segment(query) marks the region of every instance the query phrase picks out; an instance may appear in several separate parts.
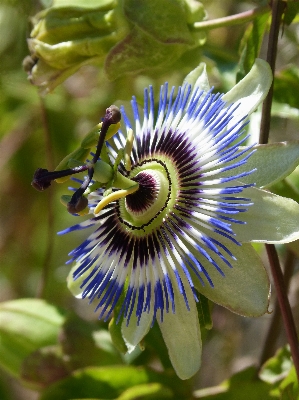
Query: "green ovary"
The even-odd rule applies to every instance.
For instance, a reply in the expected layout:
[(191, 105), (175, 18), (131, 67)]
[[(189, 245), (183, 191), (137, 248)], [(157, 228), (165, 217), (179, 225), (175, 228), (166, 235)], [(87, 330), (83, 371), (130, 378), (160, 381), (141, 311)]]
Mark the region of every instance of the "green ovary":
[(178, 181), (176, 177), (176, 170), (171, 162), (165, 162), (165, 160), (155, 159), (142, 162), (131, 171), (129, 178), (139, 184), (139, 189), (134, 193), (127, 196), (123, 199), (119, 200), (119, 215), (122, 223), (132, 230), (136, 236), (143, 236), (150, 233), (161, 225), (169, 212), (173, 210), (178, 193)]

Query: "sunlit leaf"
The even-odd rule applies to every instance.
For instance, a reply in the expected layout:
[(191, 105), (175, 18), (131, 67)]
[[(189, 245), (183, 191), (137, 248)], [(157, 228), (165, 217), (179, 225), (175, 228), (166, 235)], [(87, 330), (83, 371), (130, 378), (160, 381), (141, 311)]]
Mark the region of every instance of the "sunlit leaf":
[(239, 71), (237, 75), (237, 81), (243, 78), (249, 71), (253, 64), (255, 59), (259, 56), (263, 38), (267, 28), (269, 17), (269, 13), (257, 16), (249, 25), (243, 36), (240, 46), (240, 52)]
[(274, 357), (271, 357), (263, 366), (258, 376), (265, 382), (272, 384), (277, 382), (281, 380), (286, 377), (290, 370), (292, 366), (291, 355), (290, 351), (289, 346), (285, 346), (277, 351)]
[(54, 400), (52, 399), (66, 400), (78, 398), (91, 398), (114, 399), (121, 395), (126, 390), (135, 386), (154, 382), (161, 383), (162, 379), (162, 375), (148, 369), (142, 367), (124, 366), (113, 366), (109, 367), (100, 367), (102, 368), (91, 367), (74, 371), (71, 376), (56, 383), (48, 387), (43, 393), (40, 400)]
[(220, 385), (216, 387), (213, 387), (195, 391), (194, 396), (195, 399), (210, 400), (238, 400), (242, 399), (259, 400), (273, 400), (273, 397), (269, 393), (271, 386), (263, 382), (256, 377), (256, 370), (253, 366), (246, 369), (233, 375), (229, 380), (225, 381)]
[(22, 364), (25, 358), (31, 353), (41, 347), (57, 343), (58, 333), (64, 321), (64, 318), (58, 309), (42, 300), (34, 299), (23, 299), (0, 303), (0, 365), (11, 373), (19, 377)]

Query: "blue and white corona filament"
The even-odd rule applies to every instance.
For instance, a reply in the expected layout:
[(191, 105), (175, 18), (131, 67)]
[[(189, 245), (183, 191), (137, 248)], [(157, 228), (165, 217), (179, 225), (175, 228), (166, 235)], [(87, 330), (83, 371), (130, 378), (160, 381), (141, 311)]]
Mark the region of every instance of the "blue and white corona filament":
[[(131, 155), (129, 172), (120, 162), (118, 169), (121, 174), (140, 185), (138, 190), (107, 205), (91, 219), (70, 228), (63, 232), (94, 226), (96, 230), (81, 245), (71, 252), (71, 261), (76, 263), (73, 273), (73, 280), (79, 280), (83, 298), (88, 298), (96, 307), (100, 318), (108, 319), (121, 298), (122, 306), (118, 318), (124, 316), (128, 325), (133, 312), (136, 316), (138, 325), (143, 313), (152, 313), (153, 323), (159, 311), (159, 318), (162, 323), (164, 313), (175, 313), (176, 307), (174, 285), (184, 299), (187, 311), (190, 307), (185, 291), (186, 282), (193, 291), (194, 299), (197, 300), (193, 280), (198, 279), (203, 285), (215, 286), (208, 272), (212, 268), (225, 277), (225, 270), (218, 264), (221, 259), (229, 269), (234, 255), (223, 242), (224, 237), (236, 246), (240, 245), (234, 233), (234, 224), (244, 223), (238, 219), (238, 215), (246, 211), (250, 205), (250, 200), (242, 195), (243, 190), (250, 185), (244, 185), (239, 180), (253, 171), (234, 173), (234, 169), (244, 164), (252, 152), (248, 149), (240, 151), (239, 146), (245, 142), (243, 118), (236, 122), (232, 121), (238, 104), (227, 105), (218, 94), (193, 89), (188, 83), (179, 88), (175, 97), (175, 87), (168, 93), (167, 83), (161, 88), (158, 113), (155, 117), (153, 88), (144, 89), (144, 117), (140, 116), (136, 100), (132, 100), (134, 123), (129, 120), (124, 109), (121, 110), (127, 133), (134, 131), (134, 140)], [(126, 147), (126, 132), (120, 132), (111, 139), (113, 143), (109, 146), (110, 158), (114, 162), (119, 151)], [(96, 205), (104, 197), (101, 189), (89, 194), (90, 210), (96, 212)], [(205, 264), (198, 260), (199, 253), (206, 260)]]

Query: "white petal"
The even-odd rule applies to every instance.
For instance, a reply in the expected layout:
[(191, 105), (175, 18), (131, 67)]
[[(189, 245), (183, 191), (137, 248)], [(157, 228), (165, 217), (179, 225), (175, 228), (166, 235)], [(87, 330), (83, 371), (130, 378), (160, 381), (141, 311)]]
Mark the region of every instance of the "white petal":
[(207, 269), (207, 261), (199, 254), (197, 259), (205, 266), (214, 285), (213, 289), (204, 278), (205, 286), (202, 286), (198, 279), (194, 278), (193, 281), (198, 291), (208, 298), (212, 301), (225, 307), (238, 314), (251, 317), (256, 317), (262, 315), (267, 312), (270, 287), (268, 275), (259, 257), (250, 244), (244, 244), (240, 246), (235, 245), (226, 239), (222, 239), (222, 243), (233, 253), (237, 260), (230, 260), (231, 264), (233, 268), (230, 268), (224, 264), (222, 260), (217, 261), (225, 275), (224, 277), (211, 265)]
[(206, 64), (204, 63), (200, 63), (198, 67), (197, 67), (187, 75), (183, 83), (183, 84), (187, 83), (193, 86), (193, 92), (197, 89), (200, 91), (208, 92), (210, 89), (210, 87), (207, 73), (206, 72)]
[(260, 59), (256, 59), (255, 63), (247, 75), (228, 92), (223, 96), (223, 100), (229, 104), (233, 103), (240, 104), (236, 111), (234, 113), (234, 117), (231, 123), (235, 123), (245, 116), (251, 114), (265, 98), (270, 88), (273, 79), (271, 69), (269, 65), (266, 61)]
[(238, 215), (238, 219), (247, 222), (243, 225), (235, 224), (233, 229), (237, 236), (236, 239), (242, 242), (248, 242), (252, 241), (256, 242), (277, 243), (287, 243), (299, 239), (299, 204), (291, 199), (282, 197), (260, 189), (252, 188), (248, 188), (243, 192), (244, 196), (250, 198), (254, 204), (249, 207), (247, 211)]
[(153, 319), (153, 307), (151, 307), (150, 313), (143, 312), (138, 325), (137, 324), (137, 318), (134, 310), (130, 319), (129, 325), (127, 327), (127, 323), (126, 319), (123, 320), (121, 328), (122, 335), (128, 348), (130, 352), (136, 347), (148, 332), (151, 326)]
[(181, 276), (189, 303), (190, 311), (187, 310), (183, 295), (179, 293), (177, 286), (173, 284), (175, 300), (175, 315), (171, 311), (163, 314), (163, 322), (160, 322), (160, 318), (158, 315), (157, 319), (165, 342), (168, 349), (169, 356), (173, 366), (178, 376), (182, 379), (187, 379), (193, 376), (198, 370), (201, 364), (201, 351), (202, 347), (201, 342), (201, 337), (199, 324), (196, 306), (192, 291), (186, 279), (182, 274)]

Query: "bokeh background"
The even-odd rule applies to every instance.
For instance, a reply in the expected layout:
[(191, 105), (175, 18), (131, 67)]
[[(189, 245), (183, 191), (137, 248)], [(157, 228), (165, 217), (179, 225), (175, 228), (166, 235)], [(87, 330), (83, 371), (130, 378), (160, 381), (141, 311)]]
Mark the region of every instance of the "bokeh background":
[[(102, 328), (108, 327), (97, 321), (97, 317), (87, 303), (76, 300), (67, 289), (66, 283), (69, 267), (65, 265), (68, 252), (81, 242), (80, 232), (60, 237), (55, 233), (74, 223), (74, 217), (68, 214), (60, 202), (60, 196), (67, 193), (67, 183), (63, 185), (52, 184), (51, 188), (44, 192), (37, 192), (30, 186), (33, 174), (37, 167), (53, 169), (65, 155), (74, 150), (82, 138), (103, 116), (105, 108), (117, 100), (128, 101), (134, 93), (141, 101), (144, 87), (151, 83), (157, 89), (166, 79), (172, 84), (180, 84), (185, 75), (201, 61), (207, 62), (211, 83), (218, 91), (225, 91), (235, 85), (240, 43), (248, 24), (216, 29), (208, 32), (205, 45), (185, 55), (169, 71), (159, 74), (122, 77), (110, 83), (100, 68), (85, 66), (45, 97), (27, 80), (27, 76), (22, 67), (22, 61), (28, 53), (26, 39), (30, 36), (31, 25), (30, 18), (44, 6), (49, 5), (51, 1), (23, 0), (0, 0), (0, 183), (0, 302), (16, 299), (40, 297), (68, 312), (72, 312), (80, 318)], [(192, 384), (198, 389), (218, 384), (235, 372), (260, 361), (272, 315), (266, 315), (256, 320), (240, 317), (219, 306), (214, 306), (212, 312), (214, 327), (205, 333), (205, 337), (202, 367)], [(278, 76), (283, 76), (285, 69), (292, 68), (294, 75), (288, 75), (288, 79), (280, 79), (276, 89), (276, 106), (271, 127), (271, 141), (299, 140), (299, 99), (299, 30), (298, 23), (285, 28), (279, 43), (277, 66)], [(0, 366), (0, 386), (1, 400), (35, 400), (39, 396), (37, 391), (21, 383)], [(259, 6), (262, 2), (212, 0), (204, 2), (210, 19), (231, 15)], [(292, 259), (286, 248), (279, 248), (282, 263), (287, 259), (294, 271), (291, 281), (290, 298), (297, 324), (299, 313), (298, 303), (299, 291), (298, 261)], [(140, 363), (148, 363), (159, 370), (163, 367), (149, 347), (147, 355), (140, 355)], [(278, 321), (278, 340), (270, 346), (272, 350), (285, 343), (284, 333)], [(267, 33), (262, 44), (261, 57), (265, 58)], [(257, 249), (267, 265), (264, 249), (260, 245)], [(296, 175), (292, 181), (299, 194), (299, 184)], [(286, 93), (292, 85), (292, 100)], [(275, 296), (274, 292), (270, 309), (274, 308)], [(287, 102), (291, 109), (283, 108)], [(295, 244), (293, 250), (298, 251)]]

